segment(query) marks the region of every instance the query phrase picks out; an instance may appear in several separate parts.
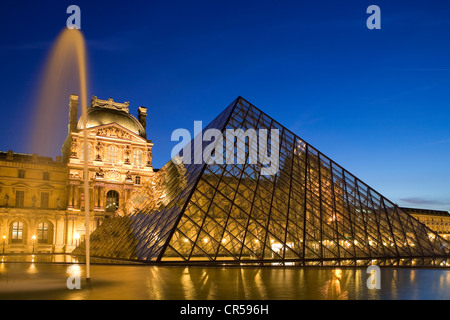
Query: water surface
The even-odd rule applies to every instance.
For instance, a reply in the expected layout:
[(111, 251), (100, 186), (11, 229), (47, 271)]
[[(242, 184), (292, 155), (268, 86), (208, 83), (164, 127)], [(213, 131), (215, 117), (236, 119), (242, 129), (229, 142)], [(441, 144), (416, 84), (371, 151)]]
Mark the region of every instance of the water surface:
[(450, 299), (450, 270), (442, 269), (381, 268), (381, 289), (368, 289), (366, 283), (369, 276), (364, 268), (351, 268), (333, 269), (281, 267), (181, 267), (114, 264), (116, 265), (91, 264), (91, 281), (88, 285), (84, 279), (84, 265), (79, 265), (82, 271), (81, 290), (68, 290), (66, 283), (68, 276), (67, 269), (71, 264), (66, 262), (74, 260), (69, 256), (59, 259), (59, 263), (49, 262), (54, 258), (8, 257), (10, 261), (0, 263), (0, 299), (127, 299), (140, 300), (144, 299), (159, 300), (185, 299), (192, 300), (261, 300), (330, 299), (334, 300), (409, 299)]

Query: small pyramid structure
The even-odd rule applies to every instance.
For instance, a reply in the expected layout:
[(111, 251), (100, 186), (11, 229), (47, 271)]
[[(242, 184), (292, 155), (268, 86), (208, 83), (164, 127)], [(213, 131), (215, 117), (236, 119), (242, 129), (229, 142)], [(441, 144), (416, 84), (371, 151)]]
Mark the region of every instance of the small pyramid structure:
[[(157, 263), (208, 264), (284, 264), (306, 266), (360, 266), (372, 264), (399, 266), (437, 266), (448, 261), (450, 245), (441, 237), (316, 149), (244, 99), (239, 97), (206, 127), (202, 134), (209, 129), (217, 129), (225, 136), (228, 130), (255, 130), (259, 139), (263, 131), (278, 130), (278, 170), (273, 174), (263, 174), (263, 169), (269, 165), (252, 161), (249, 156), (255, 145), (249, 142), (243, 147), (246, 161), (229, 164), (193, 159), (208, 147), (225, 144), (225, 140), (204, 141), (194, 138), (188, 146), (190, 154), (184, 149), (155, 174), (155, 179), (133, 194), (130, 200), (110, 218), (106, 220), (91, 234), (91, 256), (96, 257)], [(83, 242), (72, 254), (85, 255), (85, 247)], [(267, 149), (271, 150), (275, 140), (267, 138)], [(239, 147), (237, 143), (231, 149), (236, 152)]]

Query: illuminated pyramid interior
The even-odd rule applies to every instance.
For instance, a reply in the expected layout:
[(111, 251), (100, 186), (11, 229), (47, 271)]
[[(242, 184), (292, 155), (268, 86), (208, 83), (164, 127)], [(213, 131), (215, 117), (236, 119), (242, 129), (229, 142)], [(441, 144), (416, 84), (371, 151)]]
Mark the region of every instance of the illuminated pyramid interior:
[[(172, 160), (156, 173), (154, 180), (142, 189), (112, 217), (104, 222), (91, 236), (91, 256), (156, 263), (209, 264), (276, 264), (308, 266), (361, 266), (375, 263), (379, 265), (432, 266), (446, 262), (449, 254), (449, 243), (367, 185), (244, 99), (239, 97), (203, 130), (217, 128), (223, 132), (227, 129), (278, 129), (280, 134), (279, 171), (274, 175), (261, 175), (261, 164), (205, 164), (178, 164)], [(85, 247), (82, 243), (72, 254), (85, 255)]]

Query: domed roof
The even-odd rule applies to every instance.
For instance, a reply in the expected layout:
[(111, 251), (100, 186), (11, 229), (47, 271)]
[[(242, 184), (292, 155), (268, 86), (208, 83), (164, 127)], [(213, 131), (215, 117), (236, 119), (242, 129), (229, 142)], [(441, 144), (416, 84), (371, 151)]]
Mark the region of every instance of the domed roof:
[[(87, 116), (87, 128), (90, 128), (107, 124), (116, 123), (125, 128), (137, 134), (142, 137), (146, 138), (145, 130), (140, 122), (133, 116), (124, 111), (109, 108), (97, 107), (92, 107), (88, 109)], [(82, 117), (80, 117), (77, 126), (77, 130), (82, 130), (84, 126)]]

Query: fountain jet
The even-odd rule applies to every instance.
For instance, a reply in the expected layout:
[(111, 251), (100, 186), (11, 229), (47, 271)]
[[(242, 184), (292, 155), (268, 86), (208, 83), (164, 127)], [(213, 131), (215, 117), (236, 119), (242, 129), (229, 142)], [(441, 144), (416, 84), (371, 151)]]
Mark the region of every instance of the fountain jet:
[[(67, 92), (63, 92), (69, 88), (73, 90), (78, 86), (82, 117), (83, 127), (83, 139), (87, 142), (87, 133), (86, 129), (87, 117), (87, 68), (86, 49), (84, 37), (80, 30), (66, 28), (59, 35), (50, 53), (44, 73), (44, 77), (42, 81), (37, 111), (35, 118), (36, 125), (31, 139), (31, 149), (47, 152), (46, 146), (52, 145), (50, 141), (55, 134), (52, 130), (57, 127), (60, 120), (61, 108), (61, 93), (67, 98)], [(89, 282), (90, 276), (90, 266), (89, 241), (90, 237), (89, 210), (89, 179), (87, 163), (88, 147), (88, 143), (83, 143), (84, 153), (84, 172), (83, 176), (84, 182), (85, 209), (86, 251), (86, 278)]]

